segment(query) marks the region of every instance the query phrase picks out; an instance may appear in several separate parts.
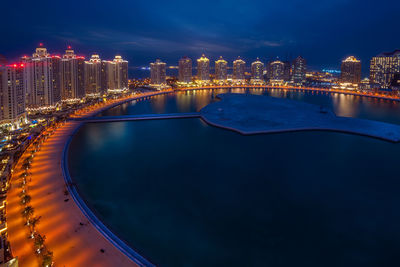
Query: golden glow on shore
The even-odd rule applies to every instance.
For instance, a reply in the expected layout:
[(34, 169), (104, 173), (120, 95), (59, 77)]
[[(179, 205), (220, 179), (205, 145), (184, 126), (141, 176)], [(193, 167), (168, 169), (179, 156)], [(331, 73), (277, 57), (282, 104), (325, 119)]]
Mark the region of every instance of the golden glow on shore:
[(256, 88), (263, 89), (274, 89), (287, 90), (306, 91), (319, 92), (334, 93), (338, 93), (348, 95), (362, 96), (369, 97), (378, 98), (386, 100), (391, 100), (400, 101), (400, 96), (394, 95), (387, 95), (382, 93), (376, 92), (368, 92), (357, 90), (349, 90), (337, 88), (337, 89), (322, 88), (306, 87), (301, 87), (282, 85), (270, 85), (254, 84), (252, 85), (245, 84), (241, 85), (200, 85), (196, 87), (181, 87), (176, 90), (195, 90), (210, 89), (239, 88), (258, 89)]
[[(60, 125), (55, 129), (50, 129), (53, 133), (40, 145), (40, 149), (36, 152), (29, 171), (29, 180), (25, 187), (31, 198), (29, 205), (33, 207), (35, 216), (41, 217), (40, 222), (36, 227), (37, 232), (45, 236), (46, 247), (54, 253), (54, 263), (58, 266), (137, 266), (132, 261), (104, 237), (88, 220), (75, 203), (71, 196), (65, 193), (66, 187), (63, 176), (61, 164), (65, 143), (74, 130), (81, 124), (76, 121), (69, 121)], [(23, 164), (24, 160), (32, 155), (33, 145), (30, 145), (21, 157), (16, 166), (11, 182), (11, 188), (7, 195), (7, 218), (8, 224), (7, 228), (9, 241), (14, 255), (18, 257), (20, 266), (40, 266), (40, 258), (36, 255), (33, 240), (28, 238), (30, 234), (29, 227), (26, 226), (26, 221), (21, 214), (24, 208), (21, 204), (20, 194), (22, 190), (18, 179), (25, 171)], [(84, 108), (72, 114), (71, 118), (79, 118), (92, 115), (111, 106), (127, 101), (159, 94), (160, 92), (142, 94), (128, 96), (117, 99), (108, 100), (98, 104)], [(164, 92), (172, 92), (172, 89)]]

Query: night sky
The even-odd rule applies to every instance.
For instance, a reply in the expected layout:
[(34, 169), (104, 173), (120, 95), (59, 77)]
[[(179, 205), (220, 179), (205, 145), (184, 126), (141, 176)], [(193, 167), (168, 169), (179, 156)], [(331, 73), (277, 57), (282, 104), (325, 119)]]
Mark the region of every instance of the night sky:
[(39, 42), (43, 42), (51, 53), (62, 53), (66, 46), (70, 45), (80, 54), (87, 56), (97, 51), (103, 59), (112, 58), (117, 52), (130, 61), (130, 66), (143, 66), (158, 58), (172, 65), (177, 65), (177, 61), (183, 54), (197, 59), (203, 52), (212, 60), (221, 55), (230, 61), (239, 55), (249, 62), (258, 57), (265, 61), (275, 58), (291, 59), (298, 55), (304, 56), (312, 68), (339, 68), (340, 60), (349, 55), (354, 55), (363, 61), (363, 74), (368, 73), (368, 62), (371, 57), (381, 52), (400, 49), (399, 18), (400, 0), (383, 0), (379, 1), (365, 0), (288, 0), (284, 1), (254, 0), (204, 0), (200, 1), (182, 0), (169, 1), (161, 0), (137, 1), (133, 0), (106, 0), (88, 1), (84, 0), (54, 1), (43, 0), (37, 1), (24, 0), (2, 2), (0, 53), (13, 60), (24, 54), (30, 55)]

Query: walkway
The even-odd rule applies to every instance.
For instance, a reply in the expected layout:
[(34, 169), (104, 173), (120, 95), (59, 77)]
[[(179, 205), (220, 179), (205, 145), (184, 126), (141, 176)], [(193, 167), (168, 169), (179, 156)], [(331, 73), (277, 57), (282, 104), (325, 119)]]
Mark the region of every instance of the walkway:
[(106, 122), (132, 121), (150, 120), (167, 119), (193, 118), (198, 118), (200, 117), (200, 113), (192, 112), (194, 113), (177, 113), (155, 114), (146, 114), (134, 115), (112, 116), (90, 117), (73, 119), (73, 120), (78, 121), (82, 121), (87, 123)]
[[(85, 266), (141, 266), (136, 264), (103, 236), (82, 212), (70, 195), (65, 195), (66, 186), (61, 166), (64, 146), (69, 138), (81, 123), (77, 121), (69, 121), (57, 129), (54, 134), (43, 143), (40, 150), (36, 153), (30, 170), (32, 179), (28, 184), (29, 193), (32, 199), (30, 204), (34, 209), (35, 216), (41, 216), (40, 223), (36, 226), (39, 233), (46, 236), (46, 245), (54, 254), (54, 261), (56, 266), (80, 267)], [(24, 159), (30, 155), (31, 148), (28, 148), (17, 165), (11, 181), (11, 188), (7, 195), (7, 210), (8, 236), (13, 254), (19, 258), (19, 265), (25, 267), (36, 267), (40, 264), (39, 259), (34, 253), (33, 241), (27, 238), (29, 234), (28, 227), (24, 226), (24, 221), (21, 214), (23, 207), (20, 203), (19, 195), (21, 191), (17, 177), (22, 173), (22, 164)], [(144, 97), (139, 95), (111, 101), (104, 105), (97, 105), (76, 113), (73, 117), (92, 117), (100, 111), (125, 102)], [(156, 92), (144, 95), (148, 97), (167, 92)]]
[[(72, 115), (72, 119), (57, 129), (53, 135), (41, 145), (41, 150), (36, 153), (30, 170), (32, 174), (32, 180), (29, 184), (29, 193), (32, 198), (30, 205), (32, 205), (36, 216), (41, 216), (41, 220), (37, 227), (39, 233), (46, 236), (46, 245), (54, 254), (54, 259), (56, 266), (92, 266), (138, 266), (125, 254), (105, 238), (88, 219), (70, 195), (65, 195), (66, 186), (61, 165), (65, 144), (76, 129), (84, 122), (95, 122), (114, 121), (192, 117), (199, 117), (199, 113), (138, 115), (109, 117), (93, 117), (101, 111), (120, 104), (137, 99), (171, 92), (156, 92), (143, 95), (131, 96), (121, 99), (109, 101), (106, 105), (102, 104), (87, 108)], [(11, 188), (7, 196), (7, 208), (8, 236), (13, 254), (19, 257), (20, 266), (38, 266), (39, 262), (34, 252), (32, 240), (27, 239), (29, 234), (28, 227), (24, 226), (24, 221), (21, 215), (22, 208), (18, 194), (22, 191), (18, 186), (17, 178), (21, 173), (21, 166), (24, 159), (31, 154), (29, 147), (17, 165), (11, 183)], [(212, 124), (218, 124), (227, 118), (221, 117), (217, 102), (215, 117), (207, 116), (208, 121)], [(235, 122), (230, 125), (226, 125), (226, 120), (223, 127), (228, 128), (237, 126)], [(203, 111), (202, 115), (208, 112)]]

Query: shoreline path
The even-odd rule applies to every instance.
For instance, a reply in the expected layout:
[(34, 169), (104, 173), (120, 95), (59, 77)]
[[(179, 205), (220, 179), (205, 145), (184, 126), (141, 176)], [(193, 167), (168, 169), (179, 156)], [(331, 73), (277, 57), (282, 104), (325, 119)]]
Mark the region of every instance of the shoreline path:
[[(39, 233), (46, 236), (46, 245), (54, 254), (54, 262), (56, 266), (82, 266), (138, 266), (103, 236), (82, 212), (74, 201), (71, 195), (65, 195), (66, 186), (61, 165), (64, 147), (67, 141), (76, 128), (83, 123), (70, 120), (58, 127), (52, 135), (41, 145), (41, 149), (36, 152), (30, 171), (32, 180), (27, 184), (31, 200), (30, 204), (34, 209), (35, 216), (41, 216), (40, 222), (36, 227)], [(29, 146), (20, 159), (15, 168), (11, 182), (11, 187), (7, 195), (7, 213), (8, 237), (13, 255), (18, 257), (19, 265), (24, 267), (35, 266), (40, 266), (40, 259), (34, 252), (33, 240), (28, 239), (30, 229), (24, 225), (25, 222), (21, 214), (23, 207), (20, 203), (19, 195), (21, 191), (17, 177), (22, 174), (22, 165), (26, 157), (30, 155), (33, 146)], [(112, 101), (104, 105), (91, 108), (75, 113), (74, 118), (92, 116), (104, 110), (128, 101), (160, 94), (165, 94), (170, 92), (160, 92), (140, 95)]]
[[(28, 183), (29, 193), (32, 199), (29, 205), (33, 206), (35, 215), (41, 217), (40, 223), (36, 227), (39, 233), (46, 236), (46, 245), (54, 254), (54, 262), (56, 266), (94, 266), (139, 266), (123, 253), (102, 235), (83, 213), (70, 195), (65, 195), (66, 186), (63, 174), (62, 163), (63, 151), (66, 143), (75, 130), (84, 122), (70, 120), (57, 128), (53, 134), (41, 145), (41, 149), (36, 153), (30, 170), (32, 180)], [(11, 187), (7, 194), (7, 205), (6, 209), (8, 229), (8, 237), (13, 255), (18, 257), (20, 267), (40, 266), (39, 256), (35, 255), (33, 241), (28, 239), (30, 229), (24, 225), (24, 220), (21, 214), (23, 207), (20, 203), (19, 195), (21, 191), (17, 177), (22, 174), (22, 165), (25, 159), (30, 155), (33, 146), (29, 146), (21, 157), (15, 168), (11, 182)], [(93, 116), (102, 111), (132, 100), (174, 92), (172, 90), (162, 92), (143, 94), (110, 101), (103, 105), (94, 106), (75, 113), (71, 118), (78, 119)]]

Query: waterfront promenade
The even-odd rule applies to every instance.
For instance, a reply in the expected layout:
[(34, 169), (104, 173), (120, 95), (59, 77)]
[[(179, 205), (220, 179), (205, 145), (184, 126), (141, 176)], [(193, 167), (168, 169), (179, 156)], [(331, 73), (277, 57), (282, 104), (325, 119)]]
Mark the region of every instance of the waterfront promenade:
[[(55, 266), (141, 266), (136, 264), (126, 255), (104, 237), (88, 219), (74, 201), (70, 194), (66, 194), (67, 187), (64, 179), (62, 165), (63, 150), (68, 139), (82, 122), (70, 120), (58, 127), (55, 131), (41, 146), (40, 150), (36, 153), (29, 171), (31, 173), (28, 188), (31, 199), (30, 205), (34, 208), (35, 216), (40, 216), (40, 222), (36, 227), (39, 233), (46, 236), (46, 247), (54, 253)], [(33, 240), (28, 238), (30, 229), (24, 225), (25, 221), (21, 214), (23, 209), (19, 195), (21, 191), (17, 177), (22, 174), (22, 166), (24, 159), (31, 155), (32, 146), (30, 146), (21, 157), (14, 171), (10, 189), (7, 196), (7, 210), (8, 236), (13, 254), (19, 258), (19, 266), (32, 267), (40, 266), (39, 257), (35, 254)], [(76, 118), (93, 116), (101, 111), (122, 103), (141, 98), (169, 92), (155, 92), (108, 101), (107, 104), (99, 104), (93, 107), (88, 107), (72, 115)]]
[[(38, 232), (46, 236), (46, 245), (54, 254), (54, 261), (56, 266), (138, 266), (125, 254), (110, 242), (88, 219), (70, 195), (65, 194), (67, 188), (63, 175), (62, 164), (63, 150), (69, 138), (81, 124), (89, 121), (81, 120), (82, 118), (89, 119), (102, 111), (132, 100), (173, 92), (174, 91), (155, 92), (133, 96), (129, 96), (121, 99), (108, 101), (107, 104), (99, 104), (86, 108), (71, 115), (71, 119), (58, 127), (54, 133), (42, 145), (40, 150), (36, 154), (30, 169), (31, 177), (28, 187), (29, 193), (32, 198), (30, 205), (34, 207), (35, 215), (41, 217), (40, 222), (37, 226)], [(24, 226), (24, 220), (21, 214), (23, 207), (20, 203), (20, 190), (17, 179), (22, 172), (22, 165), (25, 158), (29, 156), (32, 148), (30, 146), (20, 159), (15, 169), (11, 183), (11, 188), (7, 196), (7, 218), (9, 239), (13, 255), (18, 256), (21, 266), (39, 266), (40, 262), (34, 251), (33, 241), (28, 239), (29, 233), (28, 227)], [(186, 114), (197, 118), (197, 114)]]
[(78, 121), (82, 121), (87, 123), (110, 122), (131, 121), (154, 120), (174, 119), (189, 118), (198, 118), (200, 117), (200, 113), (196, 112), (191, 112), (193, 113), (176, 113), (154, 114), (147, 114), (133, 115), (111, 116), (92, 117), (78, 118), (74, 120)]

